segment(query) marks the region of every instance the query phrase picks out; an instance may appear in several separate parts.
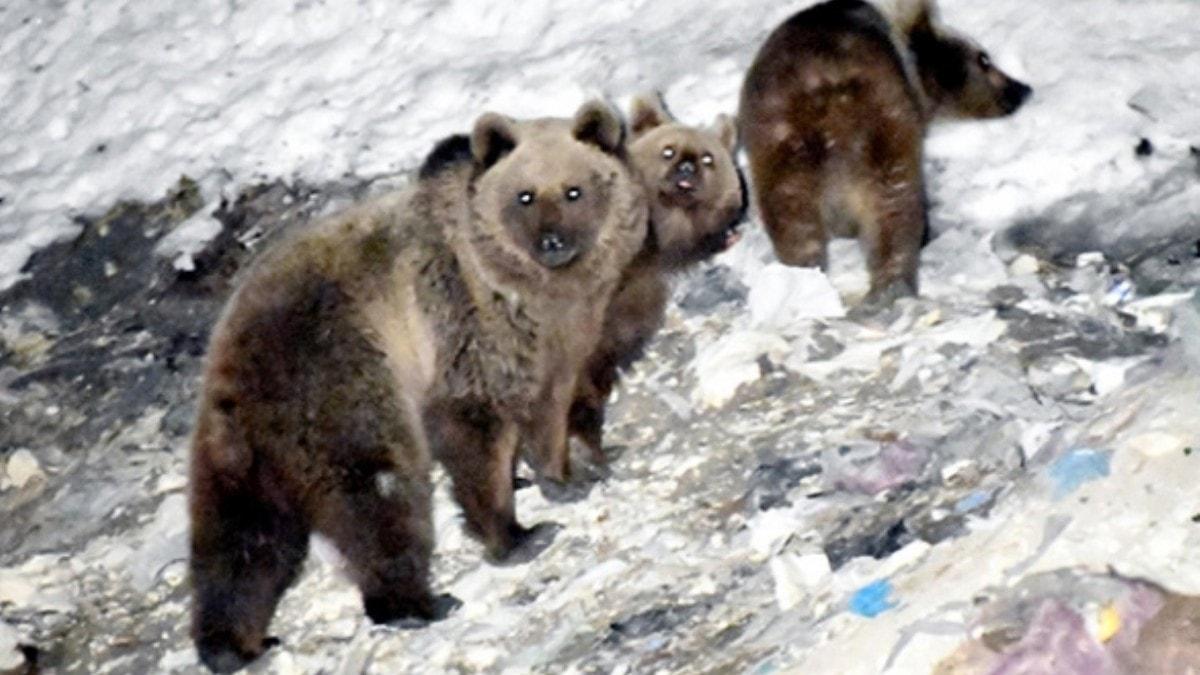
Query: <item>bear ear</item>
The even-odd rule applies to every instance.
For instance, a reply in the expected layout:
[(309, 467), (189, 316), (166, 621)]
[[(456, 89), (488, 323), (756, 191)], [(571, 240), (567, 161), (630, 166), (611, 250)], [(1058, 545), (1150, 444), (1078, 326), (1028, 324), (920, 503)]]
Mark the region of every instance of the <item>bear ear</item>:
[(658, 93), (637, 96), (632, 103), (630, 117), (631, 132), (635, 138), (654, 128), (670, 122), (671, 117), (664, 107)]
[(514, 149), (517, 143), (517, 136), (514, 119), (495, 113), (485, 113), (477, 119), (470, 140), (471, 152), (476, 162), (485, 168), (489, 168)]
[(725, 148), (732, 153), (735, 151), (738, 140), (738, 131), (736, 119), (726, 114), (720, 114), (716, 119), (714, 126), (714, 131)]
[(934, 0), (896, 0), (894, 20), (896, 26), (903, 35), (924, 34), (936, 33), (934, 26), (937, 19), (937, 8)]
[(623, 122), (615, 111), (603, 101), (593, 100), (583, 105), (576, 114), (573, 121), (572, 134), (579, 141), (595, 145), (607, 153), (617, 153), (622, 146), (624, 135)]

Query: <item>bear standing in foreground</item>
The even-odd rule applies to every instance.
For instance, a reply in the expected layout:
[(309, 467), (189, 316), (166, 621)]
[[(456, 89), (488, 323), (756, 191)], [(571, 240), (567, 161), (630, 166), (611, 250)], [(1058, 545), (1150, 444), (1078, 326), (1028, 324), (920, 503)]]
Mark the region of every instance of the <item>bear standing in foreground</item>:
[(779, 259), (787, 265), (826, 268), (827, 242), (832, 237), (858, 237), (872, 277), (866, 305), (881, 305), (918, 291), (919, 250), (929, 235), (922, 165), (924, 134), (933, 117), (991, 118), (1012, 114), (1031, 96), (1031, 88), (1000, 71), (980, 48), (938, 25), (931, 0), (905, 0), (891, 19), (861, 0), (833, 0), (798, 13), (773, 32), (756, 56), (742, 88), (739, 120), (748, 153), (758, 208)]
[(647, 191), (650, 202), (650, 224), (645, 245), (625, 271), (607, 312), (602, 338), (581, 376), (571, 414), (571, 431), (590, 449), (593, 462), (603, 463), (602, 436), (606, 402), (622, 369), (627, 369), (642, 355), (644, 348), (662, 324), (670, 292), (669, 277), (729, 248), (740, 238), (737, 230), (749, 206), (745, 183), (733, 157), (737, 139), (735, 122), (722, 114), (711, 129), (681, 125), (662, 107), (656, 95), (635, 98), (630, 117), (632, 136), (629, 156)]
[(514, 518), (512, 466), (522, 439), (548, 457), (555, 442), (566, 443), (566, 419), (577, 374), (597, 341), (607, 303), (622, 271), (645, 240), (645, 194), (625, 164), (622, 123), (606, 106), (589, 103), (571, 120), (516, 121), (491, 113), (480, 118), (469, 141), (440, 147), (412, 190), (384, 197), (294, 235), (265, 254), (248, 273), (213, 331), (192, 448), (191, 471), (191, 575), (194, 593), (193, 636), (203, 664), (218, 672), (234, 671), (264, 652), (268, 625), (281, 595), (297, 577), (312, 531), (326, 535), (341, 551), (373, 622), (437, 619), (453, 600), (435, 597), (428, 586), (432, 547), (430, 459), (443, 461), (470, 530), (497, 560), (509, 554), (531, 533)]

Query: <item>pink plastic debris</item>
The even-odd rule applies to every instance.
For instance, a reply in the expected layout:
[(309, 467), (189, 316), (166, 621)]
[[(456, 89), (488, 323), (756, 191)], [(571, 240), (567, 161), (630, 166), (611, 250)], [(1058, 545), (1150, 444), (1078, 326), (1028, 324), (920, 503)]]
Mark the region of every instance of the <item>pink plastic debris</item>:
[(827, 453), (824, 462), (825, 473), (835, 488), (872, 495), (912, 482), (919, 478), (929, 460), (930, 453), (927, 449), (901, 440), (882, 445), (860, 446), (846, 446)]
[(989, 671), (989, 675), (1049, 675), (1056, 674), (1116, 675), (1121, 672), (1113, 657), (1089, 633), (1082, 617), (1065, 604), (1056, 599), (1043, 602), (1039, 607), (1034, 620), (1022, 640), (1005, 654), (997, 665)]

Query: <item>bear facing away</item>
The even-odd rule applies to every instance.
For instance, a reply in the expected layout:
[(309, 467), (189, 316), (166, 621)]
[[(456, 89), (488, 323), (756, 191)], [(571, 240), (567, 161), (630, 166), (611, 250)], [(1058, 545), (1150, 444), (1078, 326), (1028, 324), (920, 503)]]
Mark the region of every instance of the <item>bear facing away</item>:
[(489, 113), (478, 120), (469, 143), (441, 149), (448, 160), (425, 168), (415, 186), (317, 224), (270, 249), (248, 272), (213, 331), (192, 445), (190, 486), (193, 635), (202, 662), (214, 671), (234, 671), (265, 651), (267, 629), (280, 597), (294, 580), (307, 553), (309, 533), (320, 532), (338, 546), (373, 622), (440, 618), (454, 601), (430, 591), (432, 459), (444, 462), (469, 529), (497, 560), (511, 553), (530, 532), (516, 521), (512, 496), (512, 467), (518, 441), (547, 449), (562, 436), (576, 376), (599, 334), (607, 298), (645, 237), (646, 197), (625, 164), (621, 121), (605, 106), (589, 103), (571, 120), (517, 121)]
[(757, 205), (780, 262), (793, 266), (826, 266), (827, 242), (832, 237), (857, 237), (865, 254), (871, 281), (866, 306), (886, 304), (898, 296), (917, 294), (919, 251), (929, 235), (922, 164), (923, 144), (928, 123), (935, 117), (987, 118), (1010, 115), (1031, 95), (1031, 88), (1000, 71), (982, 49), (938, 24), (931, 0), (901, 0), (891, 18), (862, 0), (832, 0), (795, 14), (768, 37), (748, 71), (741, 94), (739, 121), (748, 154)]
[(605, 316), (603, 334), (580, 379), (571, 413), (571, 431), (588, 447), (594, 462), (603, 464), (602, 435), (606, 403), (622, 369), (628, 369), (641, 356), (648, 342), (662, 325), (670, 291), (669, 274), (682, 271), (729, 248), (739, 239), (738, 228), (744, 219), (749, 200), (744, 179), (733, 158), (737, 139), (735, 122), (722, 114), (711, 128), (687, 126), (676, 121), (661, 104), (658, 95), (635, 97), (630, 114), (631, 135), (630, 159), (645, 186), (650, 202), (650, 224), (645, 245), (624, 272)]

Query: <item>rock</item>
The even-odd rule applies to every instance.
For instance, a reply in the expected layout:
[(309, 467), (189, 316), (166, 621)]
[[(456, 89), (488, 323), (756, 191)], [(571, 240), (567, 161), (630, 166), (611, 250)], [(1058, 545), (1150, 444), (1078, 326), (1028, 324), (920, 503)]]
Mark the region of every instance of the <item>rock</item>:
[(1041, 397), (1058, 400), (1067, 400), (1076, 399), (1089, 391), (1092, 385), (1091, 378), (1075, 360), (1059, 356), (1048, 355), (1030, 365), (1028, 371), (1029, 384)]
[(20, 607), (26, 607), (30, 605), (38, 593), (37, 586), (28, 579), (27, 575), (12, 569), (0, 569), (0, 606), (9, 605)]
[(677, 303), (680, 309), (687, 314), (708, 314), (723, 304), (745, 301), (747, 290), (730, 268), (723, 265), (714, 265), (703, 270), (698, 282), (687, 285)]
[(1002, 310), (1009, 309), (1016, 306), (1021, 302), (1027, 298), (1027, 294), (1022, 288), (1011, 285), (1003, 285), (992, 289), (987, 295), (988, 301), (996, 308)]
[(187, 559), (187, 499), (185, 495), (176, 493), (163, 498), (150, 524), (144, 529), (142, 537), (143, 545), (131, 556), (129, 573), (134, 588), (140, 592), (145, 592), (166, 579), (162, 574), (171, 564)]
[(1008, 269), (1009, 273), (1013, 276), (1024, 276), (1038, 274), (1041, 264), (1037, 258), (1028, 254), (1020, 254), (1009, 264)]
[(182, 473), (170, 472), (160, 476), (154, 489), (154, 495), (158, 496), (172, 492), (176, 492), (186, 488), (188, 481), (187, 476)]
[(953, 486), (959, 485), (972, 484), (978, 481), (979, 475), (979, 468), (976, 462), (972, 459), (960, 459), (947, 464), (941, 469), (940, 473), (943, 483)]
[(9, 482), (15, 487), (20, 489), (34, 482), (44, 481), (46, 477), (34, 455), (28, 449), (20, 449), (13, 453), (8, 462), (6, 471)]
[(6, 675), (21, 672), (22, 667), (26, 665), (26, 658), (20, 647), (20, 637), (16, 630), (6, 622), (0, 620), (0, 675)]

